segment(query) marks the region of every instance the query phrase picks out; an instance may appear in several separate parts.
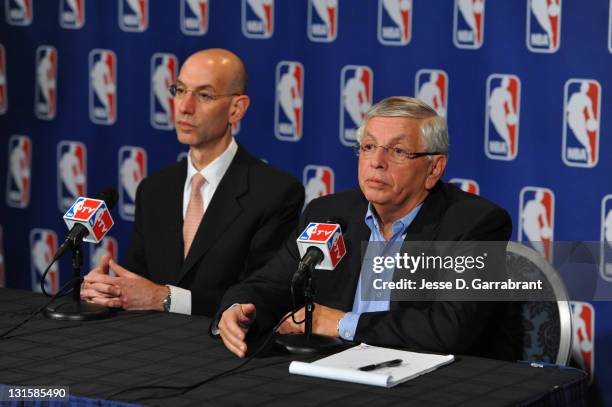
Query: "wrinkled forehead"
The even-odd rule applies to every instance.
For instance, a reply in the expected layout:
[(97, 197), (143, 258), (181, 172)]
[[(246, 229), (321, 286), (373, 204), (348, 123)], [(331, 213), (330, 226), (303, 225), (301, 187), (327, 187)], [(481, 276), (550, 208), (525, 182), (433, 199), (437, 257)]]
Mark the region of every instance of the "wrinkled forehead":
[(421, 127), (423, 119), (400, 117), (388, 117), (376, 116), (367, 120), (365, 124), (364, 132), (362, 140), (365, 142), (368, 141), (383, 145), (388, 145), (401, 143), (411, 147), (419, 147), (424, 146)]
[(192, 87), (210, 87), (217, 90), (223, 90), (228, 84), (231, 73), (231, 69), (227, 63), (215, 59), (202, 57), (196, 58), (189, 58), (182, 66), (178, 76), (178, 81), (187, 86)]

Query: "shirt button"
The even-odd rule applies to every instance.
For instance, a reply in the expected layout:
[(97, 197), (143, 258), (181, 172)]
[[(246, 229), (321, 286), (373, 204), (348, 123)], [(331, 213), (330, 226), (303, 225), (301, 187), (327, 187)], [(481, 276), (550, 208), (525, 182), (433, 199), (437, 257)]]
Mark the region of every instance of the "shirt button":
[(346, 330), (344, 333), (345, 338), (350, 338), (351, 334), (350, 331)]

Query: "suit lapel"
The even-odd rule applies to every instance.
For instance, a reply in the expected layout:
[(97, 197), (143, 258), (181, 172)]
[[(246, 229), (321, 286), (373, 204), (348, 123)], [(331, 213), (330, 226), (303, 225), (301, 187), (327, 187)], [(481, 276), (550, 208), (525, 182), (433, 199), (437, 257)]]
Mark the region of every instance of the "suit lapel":
[(167, 254), (167, 264), (171, 267), (172, 273), (171, 281), (177, 277), (179, 268), (183, 262), (183, 237), (182, 233), (183, 217), (182, 211), (184, 187), (187, 170), (187, 160), (183, 160), (180, 165), (176, 166), (176, 170), (170, 175), (170, 180), (165, 187), (164, 194), (159, 197), (160, 203), (164, 205), (163, 213), (170, 215), (168, 216), (160, 216), (157, 220), (161, 226), (160, 230), (167, 235), (163, 239), (164, 244), (163, 249)]

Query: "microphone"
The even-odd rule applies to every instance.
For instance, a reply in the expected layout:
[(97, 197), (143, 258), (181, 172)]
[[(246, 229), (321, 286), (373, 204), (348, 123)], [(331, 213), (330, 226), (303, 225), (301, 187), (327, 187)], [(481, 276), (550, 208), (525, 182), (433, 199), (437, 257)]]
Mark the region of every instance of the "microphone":
[(72, 247), (82, 241), (93, 243), (99, 243), (114, 224), (110, 211), (116, 204), (118, 197), (117, 191), (113, 188), (108, 187), (96, 195), (100, 199), (95, 199), (84, 197), (79, 197), (63, 217), (67, 227), (70, 230), (64, 242), (57, 250), (54, 260), (58, 259), (67, 251)]

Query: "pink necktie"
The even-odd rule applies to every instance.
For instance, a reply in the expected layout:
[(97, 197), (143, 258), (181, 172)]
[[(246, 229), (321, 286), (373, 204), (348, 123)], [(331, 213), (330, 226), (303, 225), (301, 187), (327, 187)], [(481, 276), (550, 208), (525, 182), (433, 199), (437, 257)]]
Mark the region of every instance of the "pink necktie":
[(200, 223), (203, 216), (203, 201), (201, 193), (201, 188), (205, 181), (205, 178), (199, 173), (197, 173), (191, 177), (191, 189), (190, 198), (185, 215), (183, 228), (184, 250), (184, 256), (186, 258)]

